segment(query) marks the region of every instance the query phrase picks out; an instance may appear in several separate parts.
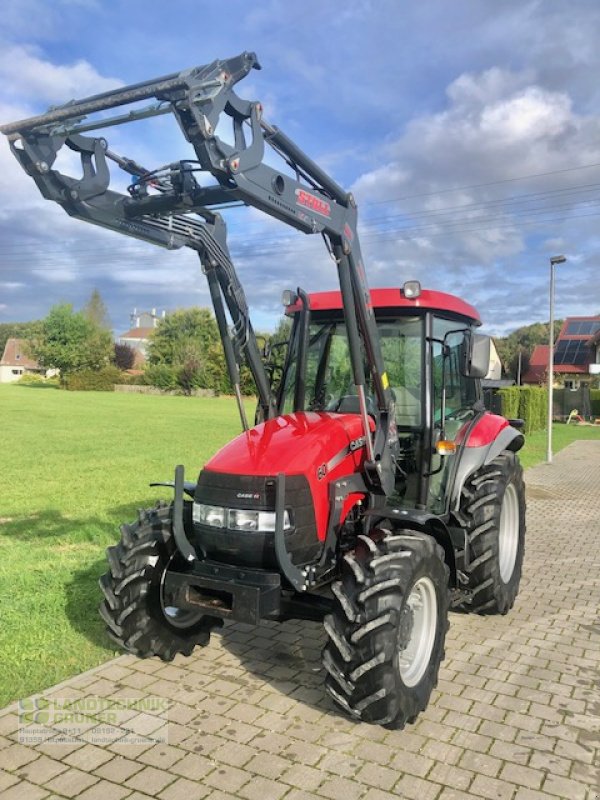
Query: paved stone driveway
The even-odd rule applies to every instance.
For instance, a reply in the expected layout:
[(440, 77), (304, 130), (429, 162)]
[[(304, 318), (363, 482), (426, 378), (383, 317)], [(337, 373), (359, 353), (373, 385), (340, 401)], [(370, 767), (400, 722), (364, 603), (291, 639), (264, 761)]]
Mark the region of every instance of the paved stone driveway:
[(47, 698), (143, 698), (151, 696), (170, 700), (168, 742), (157, 744), (146, 737), (164, 730), (158, 717), (132, 711), (118, 735), (138, 734), (145, 744), (97, 743), (98, 722), (90, 722), (83, 741), (60, 744), (65, 729), (57, 724), (46, 731), (47, 740), (37, 745), (19, 743), (16, 707), (0, 712), (0, 797), (4, 800), (79, 798), (83, 800), (203, 800), (281, 800), (363, 800), (475, 800), (598, 800), (600, 793), (600, 442), (579, 442), (558, 455), (553, 466), (541, 465), (528, 472), (529, 528), (524, 577), (516, 608), (506, 617), (486, 619), (453, 614), (441, 680), (428, 709), (407, 731), (394, 732), (353, 722), (338, 714), (323, 693), (319, 656), (323, 636), (318, 624), (296, 622), (252, 628), (232, 624), (193, 657), (168, 664), (123, 656), (45, 693)]

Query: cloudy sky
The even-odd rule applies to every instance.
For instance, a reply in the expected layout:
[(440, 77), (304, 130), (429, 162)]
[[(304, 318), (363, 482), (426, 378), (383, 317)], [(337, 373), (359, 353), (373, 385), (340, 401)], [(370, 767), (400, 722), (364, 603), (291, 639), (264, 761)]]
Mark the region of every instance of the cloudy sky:
[[(263, 67), (237, 86), (242, 96), (262, 101), (267, 119), (281, 128), (343, 185), (353, 190), (359, 203), (363, 247), (370, 286), (392, 286), (417, 277), (425, 286), (461, 294), (478, 308), (489, 333), (504, 333), (520, 325), (548, 318), (549, 256), (564, 253), (568, 259), (557, 274), (557, 316), (600, 313), (600, 5), (594, 0), (502, 0), (343, 0), (214, 2), (195, 0), (150, 3), (145, 0), (4, 0), (0, 24), (0, 122), (12, 121), (73, 99), (254, 49)], [(116, 333), (126, 330), (132, 309), (169, 309), (210, 303), (197, 258), (189, 251), (168, 252), (69, 218), (58, 206), (42, 199), (3, 141), (0, 145), (0, 322), (38, 319), (60, 300), (81, 308), (95, 287), (101, 291)], [(259, 329), (273, 327), (279, 317), (281, 289), (299, 285), (310, 291), (335, 287), (336, 274), (319, 238), (303, 235), (250, 209), (227, 211), (231, 247)], [(152, 167), (189, 155), (173, 123), (161, 120), (105, 132), (110, 148)]]

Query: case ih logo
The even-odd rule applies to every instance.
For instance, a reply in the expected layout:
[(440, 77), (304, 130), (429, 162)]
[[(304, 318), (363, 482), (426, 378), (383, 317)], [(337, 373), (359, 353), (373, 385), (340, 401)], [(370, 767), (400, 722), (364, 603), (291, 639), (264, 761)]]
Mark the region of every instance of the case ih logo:
[(296, 189), (295, 191), (297, 204), (305, 207), (320, 215), (330, 218), (331, 214), (331, 208), (328, 202), (301, 189)]
[(260, 500), (260, 493), (244, 492), (239, 492), (236, 495), (236, 499)]

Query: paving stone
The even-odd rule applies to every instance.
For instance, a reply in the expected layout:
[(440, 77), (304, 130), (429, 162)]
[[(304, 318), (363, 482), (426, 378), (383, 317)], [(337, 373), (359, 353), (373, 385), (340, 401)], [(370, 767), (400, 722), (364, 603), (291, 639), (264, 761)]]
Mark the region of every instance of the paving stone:
[(127, 780), (143, 768), (143, 764), (137, 762), (120, 756), (115, 756), (112, 760), (101, 766), (95, 770), (95, 774), (108, 780), (117, 783), (125, 782)]
[(470, 788), (470, 792), (481, 798), (486, 798), (486, 800), (512, 800), (516, 790), (516, 785), (502, 780), (498, 780), (490, 777), (477, 775), (474, 780)]
[(298, 764), (291, 767), (281, 774), (280, 780), (296, 788), (304, 790), (313, 791), (330, 776), (323, 771), (324, 767), (321, 763), (318, 770), (303, 764)]
[(0, 793), (14, 784), (19, 782), (19, 776), (14, 774), (6, 771), (0, 768)]
[(441, 788), (439, 784), (424, 780), (414, 776), (404, 775), (400, 779), (394, 788), (394, 792), (404, 800), (437, 800)]
[(259, 776), (255, 776), (247, 783), (238, 790), (236, 795), (247, 800), (279, 800), (288, 791), (288, 787), (277, 782)]
[(133, 789), (150, 793), (154, 795), (158, 793), (175, 780), (174, 776), (164, 770), (147, 766), (125, 781), (125, 785)]
[(62, 773), (45, 784), (45, 788), (49, 790), (54, 791), (69, 798), (79, 797), (85, 789), (98, 782), (99, 779), (95, 776), (74, 768), (69, 768), (67, 771)]
[(2, 792), (2, 800), (46, 800), (49, 795), (49, 790), (24, 781), (22, 781)]
[(240, 769), (233, 767), (224, 765), (220, 765), (203, 779), (208, 784), (212, 786), (216, 789), (227, 791), (235, 794), (243, 785), (249, 782), (250, 778), (248, 773)]
[(451, 765), (437, 762), (427, 777), (429, 780), (442, 785), (452, 787), (465, 792), (471, 784), (474, 778), (474, 772)]
[(16, 743), (0, 750), (0, 768), (12, 771), (16, 770), (39, 757), (39, 753), (35, 749)]
[(185, 778), (179, 778), (156, 796), (161, 800), (202, 800), (209, 795), (211, 791), (210, 787), (207, 787), (196, 781), (192, 781)]
[(587, 787), (579, 782), (555, 775), (548, 775), (544, 781), (542, 787), (543, 791), (550, 795), (562, 798), (569, 798), (569, 800), (586, 800), (587, 794)]
[(93, 771), (114, 757), (114, 753), (100, 747), (91, 744), (87, 744), (82, 747), (65, 756), (63, 760), (67, 764), (73, 767), (81, 769), (85, 771)]
[(182, 759), (186, 755), (185, 751), (179, 748), (165, 744), (160, 743), (146, 750), (138, 755), (138, 760), (145, 764), (159, 769), (168, 770), (173, 764)]
[(78, 796), (78, 800), (121, 800), (126, 797), (131, 798), (131, 790), (126, 786), (120, 786), (114, 783), (102, 780), (84, 791)]
[(18, 775), (20, 779), (24, 779), (36, 784), (45, 784), (45, 783), (68, 769), (68, 765), (59, 761), (52, 759), (42, 754), (38, 759), (22, 767), (18, 771)]
[(175, 778), (178, 775), (185, 778), (202, 781), (211, 772), (215, 769), (215, 764), (202, 756), (194, 754), (188, 754), (182, 759), (174, 764), (169, 770)]
[(539, 771), (529, 767), (524, 766), (520, 764), (511, 763), (505, 765), (500, 773), (499, 778), (508, 782), (511, 782), (519, 786), (537, 789), (541, 787), (543, 776)]
[(353, 781), (340, 777), (329, 778), (318, 788), (318, 794), (331, 800), (359, 800), (368, 791), (367, 787), (361, 785)]

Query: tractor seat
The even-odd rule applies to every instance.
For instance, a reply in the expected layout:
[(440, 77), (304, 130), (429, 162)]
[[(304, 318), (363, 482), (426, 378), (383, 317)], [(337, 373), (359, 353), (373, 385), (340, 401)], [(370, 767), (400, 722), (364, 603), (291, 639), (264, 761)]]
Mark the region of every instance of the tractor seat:
[(421, 425), (421, 398), (418, 390), (400, 386), (402, 387), (391, 387), (395, 398), (395, 416), (397, 425), (404, 427), (417, 427)]

